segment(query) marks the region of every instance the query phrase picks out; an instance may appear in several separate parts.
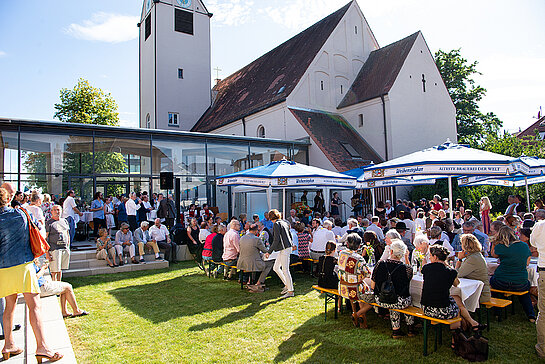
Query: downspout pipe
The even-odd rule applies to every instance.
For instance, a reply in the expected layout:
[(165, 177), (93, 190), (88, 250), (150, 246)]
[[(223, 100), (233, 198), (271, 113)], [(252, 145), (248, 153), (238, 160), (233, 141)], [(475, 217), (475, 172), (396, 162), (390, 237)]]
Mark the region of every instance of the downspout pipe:
[(380, 99), (381, 97), (383, 116), (384, 138), (385, 148), (385, 161), (389, 160), (388, 145), (387, 121), (386, 116), (385, 97), (386, 94), (381, 94)]

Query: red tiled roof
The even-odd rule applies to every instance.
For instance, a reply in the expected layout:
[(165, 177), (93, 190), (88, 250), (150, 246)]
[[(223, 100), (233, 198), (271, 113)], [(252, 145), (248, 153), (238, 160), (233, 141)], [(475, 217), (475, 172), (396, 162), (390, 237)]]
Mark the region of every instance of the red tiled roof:
[(209, 132), (232, 122), (281, 102), (292, 92), (316, 55), (344, 15), (352, 2), (303, 31), (217, 84), (214, 89), (218, 92), (214, 103), (193, 127), (190, 131), (203, 132)]
[(531, 136), (535, 136), (536, 134), (536, 129), (540, 132), (545, 132), (545, 116), (544, 116), (540, 118), (534, 123), (526, 129), (516, 134), (517, 137), (519, 138)]
[(405, 60), (417, 37), (420, 32), (417, 32), (396, 42), (371, 52), (368, 59), (362, 67), (350, 89), (337, 108), (342, 108), (378, 97), (389, 92), (394, 83)]
[[(320, 149), (339, 172), (342, 172), (369, 164), (371, 160), (376, 164), (383, 162), (383, 160), (380, 156), (343, 117), (337, 114), (328, 113), (314, 110), (305, 110), (293, 108), (288, 108), (300, 123), (313, 141)], [(353, 147), (361, 158), (354, 158), (343, 144), (347, 144)]]

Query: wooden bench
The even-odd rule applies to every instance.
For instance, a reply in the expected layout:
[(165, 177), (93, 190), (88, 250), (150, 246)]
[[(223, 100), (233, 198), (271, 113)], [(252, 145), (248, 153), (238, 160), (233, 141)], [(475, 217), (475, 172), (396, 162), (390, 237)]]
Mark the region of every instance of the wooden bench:
[[(423, 355), (428, 356), (427, 343), (429, 329), (428, 324), (429, 321), (432, 325), (437, 325), (435, 338), (434, 351), (436, 351), (438, 346), (442, 341), (442, 329), (441, 324), (450, 325), (461, 321), (460, 315), (452, 319), (444, 320), (426, 316), (421, 308), (410, 306), (404, 309), (392, 309), (392, 310), (424, 320), (423, 331)], [(320, 292), (325, 294), (325, 299), (324, 303), (325, 309), (325, 320), (327, 317), (327, 304), (333, 300), (335, 303), (335, 319), (337, 318), (338, 304), (337, 297), (340, 296), (337, 289), (329, 289), (315, 285), (311, 287)], [(376, 307), (382, 307), (375, 303), (369, 303), (359, 299), (360, 302), (364, 302)]]
[[(521, 296), (529, 293), (529, 291), (507, 291), (491, 288), (491, 292), (502, 294), (506, 297), (517, 296)], [(514, 303), (511, 307), (512, 309), (512, 313), (514, 316), (515, 312), (515, 306)], [(507, 310), (505, 310), (505, 317), (507, 317)]]
[(310, 258), (304, 258), (300, 260), (307, 261), (311, 262), (310, 263), (310, 270), (311, 276), (315, 277), (314, 276), (314, 264), (316, 264), (320, 261), (319, 260)]
[[(480, 323), (481, 321), (481, 308), (483, 305), (486, 309), (487, 321), (487, 331), (490, 331), (490, 316), (489, 312), (490, 308), (496, 307), (499, 308), (504, 308), (512, 304), (512, 301), (508, 300), (491, 297), (490, 301), (484, 302), (479, 305), (482, 306), (478, 309), (479, 321)], [(497, 320), (501, 321), (501, 313)]]
[[(244, 288), (243, 274), (245, 273), (249, 273), (253, 274), (257, 273), (257, 272), (242, 270), (240, 270), (240, 276), (239, 274), (240, 280), (241, 290), (245, 289)], [(289, 266), (290, 268), (296, 266), (302, 265), (303, 264), (299, 261), (294, 263), (293, 263)], [(252, 280), (253, 282), (254, 278), (252, 275)]]

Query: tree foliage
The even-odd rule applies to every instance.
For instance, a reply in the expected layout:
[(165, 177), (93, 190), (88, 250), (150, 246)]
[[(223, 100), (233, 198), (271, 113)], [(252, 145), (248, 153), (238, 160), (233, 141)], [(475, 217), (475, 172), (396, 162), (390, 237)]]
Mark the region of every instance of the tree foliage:
[(117, 104), (111, 95), (104, 93), (101, 89), (93, 87), (87, 80), (80, 78), (73, 89), (64, 88), (60, 90), (60, 103), (55, 104), (55, 112), (54, 117), (59, 119), (59, 121), (76, 123), (117, 126), (119, 123), (119, 116), (117, 110)]
[(471, 62), (461, 56), (459, 48), (448, 52), (440, 50), (435, 53), (435, 61), (456, 109), (456, 114), (458, 138), (458, 143), (465, 143), (475, 147), (485, 140), (488, 135), (498, 133), (502, 125), (502, 123), (495, 114), (490, 112), (486, 113), (481, 113), (478, 103), (486, 94), (486, 89), (475, 83), (474, 76), (482, 74), (477, 69), (478, 61)]

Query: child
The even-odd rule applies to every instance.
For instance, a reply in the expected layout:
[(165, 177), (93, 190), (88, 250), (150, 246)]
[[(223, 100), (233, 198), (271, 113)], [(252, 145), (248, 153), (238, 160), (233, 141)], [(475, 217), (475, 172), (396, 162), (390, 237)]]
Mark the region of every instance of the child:
[(325, 255), (320, 257), (319, 260), (317, 269), (318, 277), (318, 286), (325, 288), (338, 288), (338, 277), (335, 268), (337, 264), (337, 259), (335, 258), (336, 244), (332, 241), (326, 242)]

